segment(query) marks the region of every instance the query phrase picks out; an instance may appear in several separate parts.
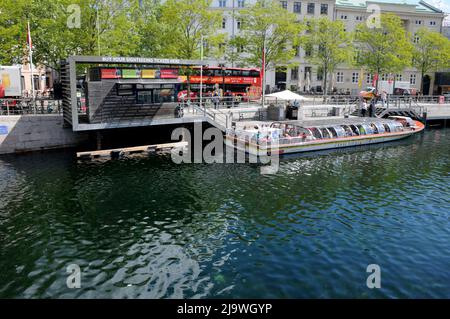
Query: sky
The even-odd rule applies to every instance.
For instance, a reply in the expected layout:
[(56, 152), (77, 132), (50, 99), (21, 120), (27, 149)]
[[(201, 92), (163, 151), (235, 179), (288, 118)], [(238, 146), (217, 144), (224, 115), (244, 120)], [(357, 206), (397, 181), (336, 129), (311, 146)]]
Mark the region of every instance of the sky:
[[(426, 2), (440, 9), (446, 13), (450, 15), (450, 0), (423, 0)], [(448, 25), (450, 25), (450, 16), (447, 16), (444, 23), (445, 23)]]

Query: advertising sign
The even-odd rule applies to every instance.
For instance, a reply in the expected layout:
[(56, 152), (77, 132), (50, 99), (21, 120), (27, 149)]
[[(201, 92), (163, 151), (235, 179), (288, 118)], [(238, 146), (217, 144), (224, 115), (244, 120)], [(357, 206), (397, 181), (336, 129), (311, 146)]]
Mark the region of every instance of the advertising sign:
[(10, 66), (0, 66), (0, 84), (3, 88), (5, 97), (17, 97), (22, 95), (22, 87), (20, 67)]
[(101, 69), (101, 78), (104, 79), (117, 79), (121, 77), (121, 70), (119, 69)]
[(178, 69), (161, 69), (161, 79), (178, 79)]
[(0, 128), (0, 135), (7, 135), (8, 133), (8, 127), (3, 125), (1, 125)]
[(160, 72), (159, 70), (151, 69), (145, 69), (141, 71), (141, 76), (142, 78), (151, 79), (160, 78)]
[(140, 78), (140, 70), (136, 69), (122, 69), (122, 78), (125, 79), (131, 79)]

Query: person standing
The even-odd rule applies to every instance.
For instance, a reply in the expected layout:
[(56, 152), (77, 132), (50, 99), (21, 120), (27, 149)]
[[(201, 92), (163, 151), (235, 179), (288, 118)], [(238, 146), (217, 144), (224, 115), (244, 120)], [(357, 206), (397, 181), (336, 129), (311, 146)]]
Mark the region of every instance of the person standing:
[(361, 115), (362, 117), (366, 117), (367, 109), (367, 103), (365, 99), (363, 98), (361, 102)]
[(369, 117), (374, 117), (375, 115), (376, 102), (376, 98), (375, 97), (371, 99), (369, 110)]
[(387, 93), (384, 89), (381, 93), (381, 98), (383, 109), (386, 105), (387, 99)]

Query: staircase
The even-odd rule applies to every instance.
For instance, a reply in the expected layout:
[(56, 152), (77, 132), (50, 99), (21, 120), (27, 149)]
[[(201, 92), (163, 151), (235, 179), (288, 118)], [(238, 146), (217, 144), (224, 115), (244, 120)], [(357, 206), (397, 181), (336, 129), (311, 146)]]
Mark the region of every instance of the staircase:
[[(380, 107), (376, 107), (375, 112), (375, 116), (379, 118), (386, 118), (390, 116), (406, 116), (416, 120), (422, 121), (423, 108), (422, 107), (417, 105), (417, 107), (392, 108)], [(353, 116), (361, 116), (360, 110), (358, 109), (357, 109), (350, 114)]]

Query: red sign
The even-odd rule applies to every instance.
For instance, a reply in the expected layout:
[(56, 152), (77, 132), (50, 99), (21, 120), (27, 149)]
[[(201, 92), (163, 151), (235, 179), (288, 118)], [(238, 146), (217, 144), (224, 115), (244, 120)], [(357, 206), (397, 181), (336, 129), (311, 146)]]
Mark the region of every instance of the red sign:
[(179, 74), (177, 69), (161, 69), (160, 79), (178, 79)]
[[(257, 78), (253, 77), (240, 77), (224, 76), (226, 77), (218, 76), (212, 76), (208, 77), (204, 76), (203, 79), (203, 83), (208, 84), (223, 84), (221, 83), (230, 84), (247, 84), (251, 85), (257, 83)], [(191, 76), (190, 78), (190, 82), (193, 83), (200, 83), (201, 81), (201, 77), (199, 76)]]
[(121, 74), (120, 69), (101, 69), (101, 78), (104, 79), (117, 79), (121, 77)]

